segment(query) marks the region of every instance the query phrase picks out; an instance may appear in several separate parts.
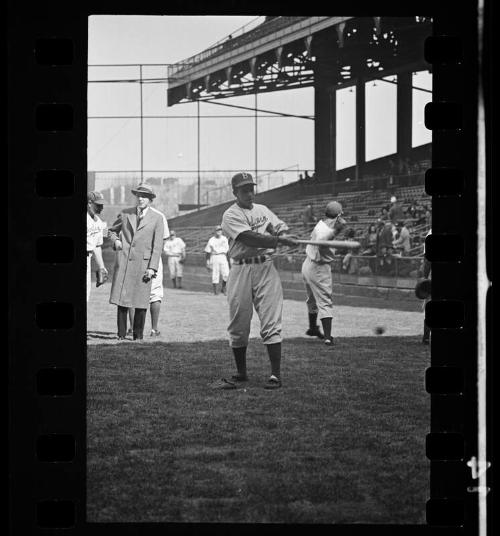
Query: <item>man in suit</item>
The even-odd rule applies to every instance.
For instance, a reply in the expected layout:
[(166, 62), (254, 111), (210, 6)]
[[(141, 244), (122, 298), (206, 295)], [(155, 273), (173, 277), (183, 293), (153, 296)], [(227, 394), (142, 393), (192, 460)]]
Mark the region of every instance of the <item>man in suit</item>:
[(117, 315), (118, 339), (122, 340), (126, 337), (128, 308), (134, 307), (133, 340), (142, 340), (146, 315), (150, 300), (152, 280), (157, 273), (162, 251), (164, 226), (161, 214), (150, 209), (151, 202), (156, 196), (152, 188), (146, 184), (141, 184), (130, 191), (136, 196), (136, 207), (124, 209), (109, 230), (109, 237), (116, 252), (116, 257), (110, 299), (110, 303), (118, 306)]

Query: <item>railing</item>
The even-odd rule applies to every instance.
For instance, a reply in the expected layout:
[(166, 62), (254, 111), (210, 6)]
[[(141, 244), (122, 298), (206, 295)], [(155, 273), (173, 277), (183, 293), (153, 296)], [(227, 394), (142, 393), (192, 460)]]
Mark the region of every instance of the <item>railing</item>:
[[(370, 277), (374, 276), (388, 278), (418, 279), (421, 275), (421, 271), (422, 257), (405, 257), (394, 255), (384, 257), (372, 256), (358, 256), (352, 255), (344, 268), (343, 262), (346, 255), (337, 255), (331, 265), (332, 270), (332, 274), (339, 276), (341, 274), (359, 277)], [(300, 271), (302, 263), (305, 258), (305, 254), (300, 254), (288, 255), (285, 254), (281, 255), (276, 255), (275, 260), (276, 267), (281, 270), (290, 271)]]
[(259, 16), (248, 23), (239, 28), (229, 35), (220, 40), (201, 52), (168, 67), (168, 74), (169, 78), (185, 68), (205, 60), (215, 55), (223, 49), (227, 47), (229, 43), (233, 43), (239, 39), (243, 34), (247, 33), (258, 26), (264, 24), (265, 16)]

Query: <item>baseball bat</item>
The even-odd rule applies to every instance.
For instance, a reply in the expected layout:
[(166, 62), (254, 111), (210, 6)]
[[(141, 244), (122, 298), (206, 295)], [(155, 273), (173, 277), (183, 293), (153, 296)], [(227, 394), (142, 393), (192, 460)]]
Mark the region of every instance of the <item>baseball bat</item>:
[(295, 240), (301, 244), (307, 244), (319, 246), (324, 246), (332, 248), (357, 248), (361, 247), (360, 243), (356, 241), (331, 240), (301, 240)]

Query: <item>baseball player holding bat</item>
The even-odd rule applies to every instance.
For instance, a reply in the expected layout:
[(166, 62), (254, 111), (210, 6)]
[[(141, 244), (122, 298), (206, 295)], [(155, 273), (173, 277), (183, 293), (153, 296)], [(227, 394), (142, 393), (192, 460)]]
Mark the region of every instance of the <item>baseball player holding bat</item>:
[[(326, 246), (307, 244), (306, 249), (306, 257), (302, 266), (302, 273), (307, 295), (306, 303), (308, 311), (309, 323), (309, 328), (306, 332), (307, 335), (324, 339), (325, 345), (332, 345), (333, 339), (331, 332), (333, 312), (331, 263), (334, 259), (334, 254), (331, 247)], [(345, 221), (341, 218), (342, 210), (342, 205), (334, 200), (326, 204), (325, 215), (315, 226), (311, 235), (311, 241), (331, 240), (345, 225)], [(323, 329), (323, 334), (319, 329), (317, 322), (319, 316)]]
[[(231, 183), (236, 202), (225, 211), (222, 220), (222, 228), (225, 235), (229, 237), (229, 252), (232, 262), (227, 284), (227, 293), (229, 305), (229, 321), (228, 332), (237, 372), (232, 378), (235, 382), (247, 381), (246, 353), (249, 339), (251, 321), (254, 306), (259, 317), (261, 326), (260, 333), (267, 350), (271, 367), (271, 375), (265, 385), (266, 389), (281, 388), (281, 341), (283, 294), (280, 277), (270, 256), (279, 245), (294, 246), (297, 242), (284, 234), (289, 227), (264, 205), (254, 203), (255, 191), (255, 183), (251, 174), (242, 172), (233, 176)], [(228, 388), (235, 385), (227, 381)]]

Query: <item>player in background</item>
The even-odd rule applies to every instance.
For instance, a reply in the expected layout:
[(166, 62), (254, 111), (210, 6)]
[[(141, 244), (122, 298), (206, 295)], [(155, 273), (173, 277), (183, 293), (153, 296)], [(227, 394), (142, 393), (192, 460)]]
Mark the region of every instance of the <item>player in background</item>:
[[(307, 244), (306, 249), (306, 257), (302, 266), (302, 274), (307, 295), (306, 302), (309, 320), (309, 328), (306, 332), (307, 335), (323, 338), (326, 345), (332, 345), (333, 339), (331, 334), (333, 313), (331, 264), (334, 259), (334, 252), (330, 247)], [(311, 234), (311, 240), (332, 240), (345, 225), (345, 221), (341, 218), (342, 210), (341, 204), (335, 201), (331, 201), (326, 205), (324, 217), (318, 221)], [(324, 329), (322, 334), (317, 324), (318, 316)]]
[(103, 196), (100, 192), (94, 191), (90, 191), (87, 197), (87, 287), (87, 301), (89, 301), (91, 285), (91, 259), (93, 255), (96, 262), (98, 269), (104, 278), (107, 278), (108, 272), (103, 262), (102, 251), (101, 247), (103, 243), (103, 231), (106, 226), (104, 222), (97, 216), (103, 211), (104, 200)]
[[(161, 258), (160, 259), (156, 276), (152, 281), (151, 287), (150, 304), (151, 328), (150, 337), (157, 337), (161, 334), (158, 328), (159, 316), (160, 316), (161, 304), (164, 295), (163, 282), (163, 262)], [(163, 213), (151, 205), (149, 209), (163, 217), (163, 245), (164, 245), (169, 235), (169, 231), (167, 219)], [(134, 308), (129, 308), (129, 320), (130, 326), (133, 326), (134, 320)], [(127, 335), (132, 335), (132, 327), (127, 331)]]
[(163, 251), (167, 255), (169, 272), (172, 283), (174, 288), (182, 288), (183, 265), (186, 255), (186, 245), (182, 239), (176, 236), (176, 232), (171, 229), (168, 239), (165, 241)]
[(248, 173), (238, 173), (232, 177), (231, 185), (236, 202), (225, 211), (222, 220), (222, 229), (229, 238), (229, 255), (232, 260), (227, 286), (227, 293), (229, 305), (229, 321), (228, 332), (237, 372), (232, 378), (235, 381), (248, 381), (246, 355), (254, 306), (259, 317), (261, 328), (260, 333), (267, 350), (271, 367), (271, 375), (264, 387), (268, 389), (281, 388), (281, 342), (283, 294), (280, 277), (273, 263), (271, 255), (279, 245), (295, 246), (297, 242), (284, 234), (289, 227), (264, 205), (254, 203), (255, 194), (253, 176)]
[(220, 279), (222, 276), (221, 292), (226, 295), (226, 285), (229, 274), (229, 246), (227, 238), (222, 233), (222, 226), (218, 225), (215, 229), (215, 235), (209, 239), (205, 248), (207, 269), (212, 272), (212, 282), (214, 295), (218, 295), (217, 288)]
[[(432, 299), (429, 297), (424, 300), (422, 308), (424, 313), (424, 327), (423, 331), (422, 344), (429, 345), (431, 330), (425, 321), (425, 310), (426, 304)], [(426, 259), (425, 254), (425, 239), (424, 242), (424, 256), (422, 262), (422, 273), (423, 277), (427, 279), (431, 279), (431, 262)], [(432, 229), (429, 230), (425, 237), (426, 238), (432, 233)]]

